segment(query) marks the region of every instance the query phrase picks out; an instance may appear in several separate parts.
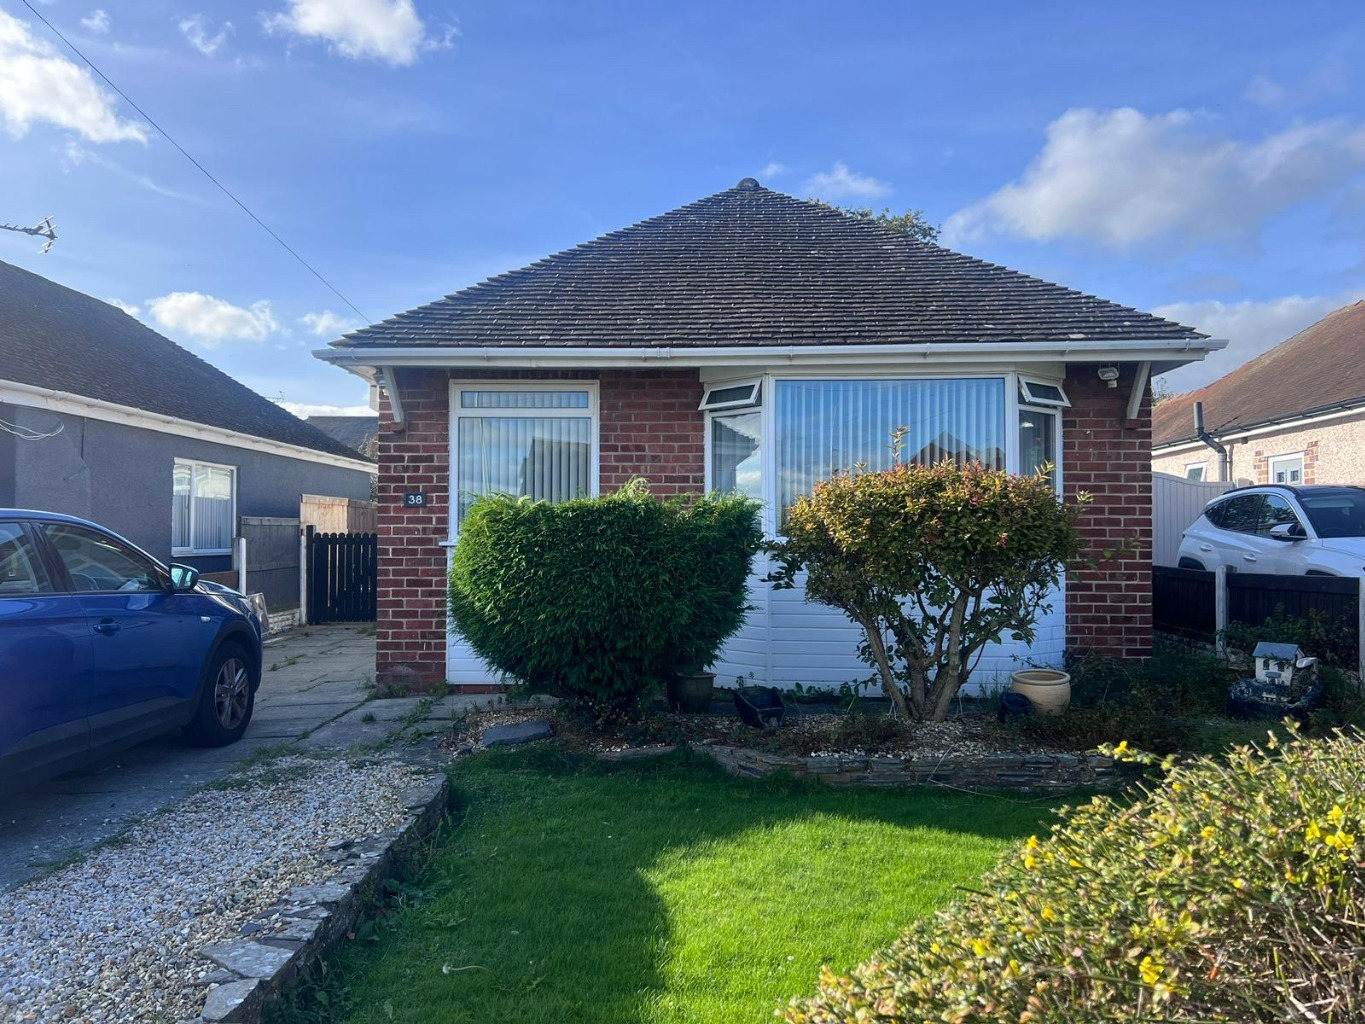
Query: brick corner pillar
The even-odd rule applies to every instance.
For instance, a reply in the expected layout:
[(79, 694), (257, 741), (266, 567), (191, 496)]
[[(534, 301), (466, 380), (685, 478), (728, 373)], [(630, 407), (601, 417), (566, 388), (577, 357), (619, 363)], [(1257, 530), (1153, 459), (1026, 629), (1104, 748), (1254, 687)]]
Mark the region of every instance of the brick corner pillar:
[(1093, 561), (1096, 567), (1068, 571), (1066, 589), (1066, 643), (1069, 651), (1089, 651), (1116, 657), (1142, 659), (1150, 657), (1152, 645), (1152, 507), (1150, 386), (1144, 394), (1136, 421), (1126, 421), (1126, 412), (1137, 366), (1124, 363), (1116, 389), (1097, 378), (1098, 365), (1076, 364), (1067, 368), (1066, 389), (1073, 406), (1063, 412), (1062, 467), (1065, 500), (1072, 502), (1083, 491), (1093, 496), (1079, 523), (1082, 558)]
[[(395, 424), (388, 397), (381, 391), (378, 455), (378, 557), (376, 655), (376, 685), (393, 693), (428, 691), (446, 680), (447, 639), (446, 550), (440, 543), (446, 539), (449, 521), (449, 407), (447, 375), (441, 371), (399, 370), (394, 374), (405, 422)], [(404, 494), (410, 492), (424, 492), (427, 503), (424, 507), (404, 507)]]

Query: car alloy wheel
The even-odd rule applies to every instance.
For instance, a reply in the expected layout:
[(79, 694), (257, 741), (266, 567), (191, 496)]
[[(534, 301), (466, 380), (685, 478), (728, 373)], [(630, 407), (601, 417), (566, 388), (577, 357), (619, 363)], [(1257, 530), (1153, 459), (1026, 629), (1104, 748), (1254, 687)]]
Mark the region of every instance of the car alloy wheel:
[(235, 730), (246, 716), (250, 694), (250, 673), (244, 660), (234, 656), (226, 659), (221, 666), (214, 684), (214, 697), (216, 716), (219, 723), (225, 730)]

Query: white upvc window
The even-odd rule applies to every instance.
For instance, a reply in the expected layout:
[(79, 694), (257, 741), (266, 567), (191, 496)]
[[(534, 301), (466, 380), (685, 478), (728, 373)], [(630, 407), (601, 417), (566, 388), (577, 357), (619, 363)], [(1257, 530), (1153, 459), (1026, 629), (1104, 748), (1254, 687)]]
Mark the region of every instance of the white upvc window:
[(1304, 467), (1304, 452), (1298, 452), (1269, 457), (1269, 483), (1274, 484), (1281, 484), (1293, 486), (1303, 485)]
[[(947, 459), (1028, 474), (1047, 466), (1049, 479), (1061, 490), (1061, 410), (1070, 405), (1058, 382), (1006, 374), (906, 377), (800, 376), (787, 371), (766, 376), (759, 387), (750, 381), (719, 381), (708, 384), (702, 406), (707, 411), (706, 440), (707, 488), (712, 490), (741, 492), (764, 502), (766, 531), (779, 533), (784, 510), (818, 481), (860, 465), (873, 469), (889, 467), (895, 459), (929, 465)], [(751, 392), (753, 398), (741, 406), (738, 400)]]
[(237, 467), (176, 458), (173, 469), (172, 527), (172, 555), (230, 555), (236, 526)]
[(595, 381), (535, 382), (452, 381), (451, 404), (451, 461), (453, 501), (452, 536), (474, 501), (483, 494), (502, 493), (558, 502), (598, 494), (598, 385)]
[(1184, 468), (1184, 478), (1189, 481), (1200, 482), (1205, 481), (1206, 465), (1205, 461), (1194, 463), (1186, 464)]

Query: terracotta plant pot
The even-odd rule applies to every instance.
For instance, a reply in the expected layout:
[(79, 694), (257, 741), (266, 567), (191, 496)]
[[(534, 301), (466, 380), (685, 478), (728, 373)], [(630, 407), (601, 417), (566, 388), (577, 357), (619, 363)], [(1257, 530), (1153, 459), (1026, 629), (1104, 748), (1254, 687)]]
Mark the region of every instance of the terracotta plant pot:
[(1013, 672), (1011, 691), (1026, 696), (1037, 713), (1052, 716), (1061, 716), (1069, 706), (1071, 692), (1069, 674), (1058, 670), (1046, 669), (1026, 669)]
[(679, 712), (693, 714), (704, 714), (709, 710), (712, 700), (715, 674), (710, 672), (693, 672), (679, 674), (668, 681), (666, 688), (667, 701), (670, 707)]

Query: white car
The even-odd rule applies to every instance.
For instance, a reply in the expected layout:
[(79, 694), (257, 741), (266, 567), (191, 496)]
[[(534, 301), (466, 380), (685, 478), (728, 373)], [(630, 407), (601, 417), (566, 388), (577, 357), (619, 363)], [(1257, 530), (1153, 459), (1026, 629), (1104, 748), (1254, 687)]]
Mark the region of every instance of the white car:
[(1210, 502), (1197, 521), (1184, 532), (1178, 553), (1179, 567), (1212, 570), (1223, 564), (1230, 571), (1286, 575), (1359, 576), (1365, 574), (1365, 488), (1350, 486), (1270, 486), (1247, 487), (1232, 491)]

